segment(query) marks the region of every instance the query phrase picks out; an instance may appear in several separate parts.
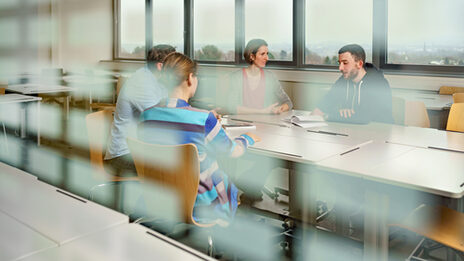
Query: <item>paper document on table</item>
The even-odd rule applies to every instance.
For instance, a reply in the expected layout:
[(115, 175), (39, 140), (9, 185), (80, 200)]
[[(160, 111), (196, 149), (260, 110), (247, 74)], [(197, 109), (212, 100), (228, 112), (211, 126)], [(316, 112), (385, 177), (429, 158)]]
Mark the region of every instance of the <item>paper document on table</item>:
[(303, 128), (307, 128), (318, 127), (327, 126), (322, 116), (316, 115), (303, 115), (299, 116), (293, 116), (289, 118), (283, 120), (286, 121)]
[(248, 123), (247, 123), (232, 121), (226, 119), (222, 119), (221, 122), (222, 122), (222, 126), (231, 137), (236, 137), (248, 132), (256, 131), (256, 126), (252, 124)]

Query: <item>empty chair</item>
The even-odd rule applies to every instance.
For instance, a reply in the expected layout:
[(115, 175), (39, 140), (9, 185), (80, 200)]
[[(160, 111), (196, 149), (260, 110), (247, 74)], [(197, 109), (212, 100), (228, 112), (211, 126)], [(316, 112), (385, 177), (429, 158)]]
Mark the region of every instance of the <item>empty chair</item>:
[(451, 95), (455, 93), (464, 93), (464, 87), (448, 86), (441, 86), (439, 90), (439, 94), (444, 95)]
[(464, 103), (464, 93), (454, 93), (453, 96), (453, 102), (456, 103)]
[(393, 96), (392, 99), (392, 114), (394, 121), (394, 123), (400, 125), (404, 125), (405, 123), (405, 100), (402, 98)]
[(93, 175), (96, 180), (105, 182), (92, 188), (90, 192), (89, 198), (93, 200), (93, 192), (96, 188), (108, 185), (114, 185), (120, 182), (129, 181), (136, 181), (138, 177), (121, 177), (112, 175), (107, 172), (104, 167), (104, 162), (105, 144), (108, 139), (113, 116), (111, 110), (104, 110), (92, 113), (91, 113), (86, 116), (86, 123), (90, 155), (90, 161), (93, 171)]
[[(464, 261), (464, 256), (462, 252), (464, 251), (464, 214), (453, 210), (443, 206), (434, 206), (422, 205), (412, 211), (412, 212), (404, 221), (399, 224), (390, 224), (390, 226), (394, 226), (409, 230), (424, 237), (408, 258), (406, 260), (426, 260), (428, 257), (428, 253), (440, 246), (445, 246), (455, 250), (455, 254), (459, 255)], [(432, 240), (438, 244), (432, 248), (428, 249), (423, 244), (426, 239)]]
[(464, 103), (453, 103), (450, 110), (446, 129), (447, 131), (451, 131), (464, 132)]
[(420, 101), (406, 101), (405, 104), (404, 125), (409, 126), (428, 128), (430, 127), (430, 122), (427, 110), (424, 103)]

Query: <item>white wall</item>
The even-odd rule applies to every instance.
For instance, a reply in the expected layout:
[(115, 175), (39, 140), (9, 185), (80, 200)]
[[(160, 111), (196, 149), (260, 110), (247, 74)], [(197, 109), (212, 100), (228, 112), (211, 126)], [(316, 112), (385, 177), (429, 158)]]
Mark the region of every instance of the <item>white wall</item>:
[(113, 0), (52, 0), (52, 12), (53, 30), (52, 63), (54, 67), (62, 67), (67, 71), (84, 71), (88, 69), (94, 69), (100, 60), (112, 59), (113, 43), (113, 26), (112, 22), (113, 4)]

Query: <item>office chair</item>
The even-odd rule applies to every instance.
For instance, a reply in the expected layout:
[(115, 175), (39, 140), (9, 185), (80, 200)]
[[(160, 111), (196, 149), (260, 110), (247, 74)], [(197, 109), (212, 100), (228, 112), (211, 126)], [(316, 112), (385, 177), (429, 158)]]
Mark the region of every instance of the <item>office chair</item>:
[[(121, 177), (113, 175), (107, 172), (104, 167), (104, 162), (105, 144), (108, 139), (113, 116), (112, 110), (104, 110), (92, 113), (91, 113), (86, 116), (86, 125), (89, 144), (90, 158), (90, 163), (92, 167), (94, 179), (104, 182), (90, 188), (89, 199), (93, 201), (93, 192), (98, 188), (111, 185), (116, 185), (122, 182), (129, 182), (138, 181), (137, 177)], [(119, 207), (122, 211), (122, 202), (121, 195), (119, 195), (120, 201)], [(117, 208), (117, 200), (115, 200), (114, 207)]]
[[(193, 144), (165, 145), (149, 144), (133, 138), (128, 138), (127, 143), (132, 154), (139, 178), (141, 182), (151, 182), (166, 188), (172, 190), (177, 197), (180, 207), (180, 221), (187, 224), (191, 224), (197, 227), (204, 228), (209, 228), (221, 223), (221, 220), (214, 220), (210, 223), (200, 223), (195, 220), (193, 216), (193, 210), (197, 195), (199, 183), (199, 175), (200, 171), (197, 147)], [(208, 254), (212, 256), (212, 246), (213, 244), (211, 236), (208, 236)], [(168, 159), (160, 155), (165, 155), (176, 156)]]
[(446, 128), (447, 131), (451, 131), (464, 132), (464, 103), (453, 103), (451, 107)]
[(423, 204), (411, 212), (411, 214), (402, 222), (398, 224), (390, 224), (389, 226), (397, 227), (411, 231), (422, 236), (422, 239), (406, 260), (426, 260), (429, 256), (430, 252), (439, 248), (448, 247), (452, 249), (456, 255), (460, 256), (461, 259), (464, 260), (464, 214), (443, 206), (430, 206)]

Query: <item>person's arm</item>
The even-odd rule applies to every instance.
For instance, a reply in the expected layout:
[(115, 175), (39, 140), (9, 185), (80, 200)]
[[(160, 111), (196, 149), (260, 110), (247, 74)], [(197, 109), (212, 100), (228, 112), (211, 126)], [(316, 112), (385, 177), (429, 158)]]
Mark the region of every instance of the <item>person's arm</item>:
[(280, 113), (288, 111), (292, 109), (293, 108), (293, 104), (291, 100), (285, 91), (284, 91), (282, 86), (278, 80), (271, 72), (269, 72), (265, 74), (267, 78), (266, 79), (266, 83), (268, 83), (272, 90), (276, 100), (280, 106), (276, 112), (276, 113)]
[(205, 126), (205, 144), (212, 150), (219, 154), (223, 154), (228, 155), (232, 157), (238, 157), (244, 154), (246, 150), (249, 145), (253, 145), (257, 141), (260, 139), (257, 136), (250, 133), (244, 134), (232, 140), (225, 132), (221, 124), (212, 113), (209, 113)]
[(253, 108), (242, 106), (237, 106), (236, 110), (237, 114), (275, 114), (280, 113), (280, 105), (277, 103), (275, 103), (267, 107), (260, 109)]

